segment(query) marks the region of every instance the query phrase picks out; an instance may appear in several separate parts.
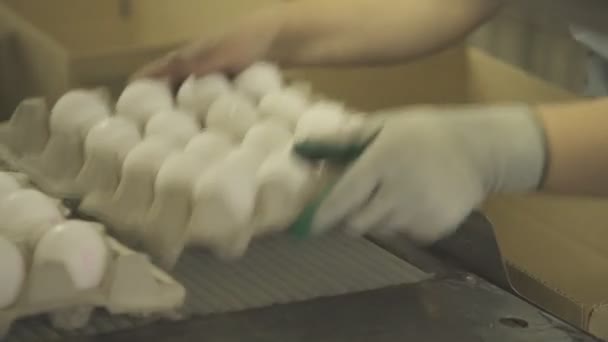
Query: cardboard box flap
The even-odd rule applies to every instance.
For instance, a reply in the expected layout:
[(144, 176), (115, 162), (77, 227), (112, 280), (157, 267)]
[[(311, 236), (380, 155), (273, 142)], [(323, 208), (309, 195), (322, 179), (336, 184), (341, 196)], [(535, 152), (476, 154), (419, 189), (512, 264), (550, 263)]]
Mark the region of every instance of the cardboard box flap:
[(374, 110), (409, 104), (431, 103), (436, 104), (505, 102), (518, 101), (535, 102), (572, 99), (575, 95), (547, 83), (492, 57), (480, 50), (471, 48), (464, 49), (460, 46), (411, 63), (392, 66), (341, 68), (311, 68), (292, 70), (287, 74), (295, 79), (309, 80), (316, 91), (329, 97), (341, 100), (360, 110)]
[(588, 327), (589, 331), (596, 335), (604, 338), (608, 338), (608, 304), (602, 304), (602, 305), (595, 307), (590, 314)]
[(542, 280), (531, 274), (525, 272), (518, 267), (507, 261), (506, 265), (509, 278), (520, 296), (541, 307), (546, 311), (552, 313), (561, 319), (594, 335), (604, 339), (608, 338), (608, 304), (594, 304), (590, 306), (583, 305), (572, 298), (567, 294), (563, 293), (547, 284)]
[(533, 76), (507, 63), (492, 57), (488, 54), (478, 49), (467, 49), (467, 59), (469, 63), (466, 82), (468, 99), (478, 103), (513, 101), (524, 101), (530, 103), (537, 103), (547, 101), (564, 101), (576, 98), (574, 94)]
[[(485, 210), (494, 225), (503, 255), (509, 266), (512, 283), (515, 289), (525, 297), (579, 326), (586, 327), (594, 317), (594, 310), (608, 302), (608, 243), (608, 230), (606, 226), (608, 219), (608, 200), (536, 195), (523, 197), (519, 196), (499, 196), (487, 202)], [(571, 308), (570, 303), (576, 304), (578, 309)], [(538, 288), (538, 284), (543, 284), (546, 289)]]
[(580, 327), (584, 326), (583, 322), (587, 321), (588, 311), (580, 303), (532, 274), (522, 269), (518, 266), (506, 260), (505, 266), (512, 288), (522, 297), (546, 311), (552, 313), (561, 319), (575, 326)]

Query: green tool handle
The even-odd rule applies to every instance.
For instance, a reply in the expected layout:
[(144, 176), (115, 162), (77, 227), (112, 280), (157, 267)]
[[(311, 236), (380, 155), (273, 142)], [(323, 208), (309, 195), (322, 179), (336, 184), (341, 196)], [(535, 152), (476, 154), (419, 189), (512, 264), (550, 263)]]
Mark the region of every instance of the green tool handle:
[[(377, 135), (377, 133), (366, 140), (362, 142), (346, 145), (321, 143), (312, 141), (306, 141), (295, 145), (294, 148), (295, 153), (309, 160), (316, 161), (324, 160), (342, 165), (347, 165), (359, 158), (366, 148), (370, 145)], [(305, 238), (310, 235), (314, 218), (318, 210), (325, 199), (330, 193), (338, 181), (333, 181), (328, 185), (309, 203), (305, 207), (288, 230), (292, 235), (298, 238)]]

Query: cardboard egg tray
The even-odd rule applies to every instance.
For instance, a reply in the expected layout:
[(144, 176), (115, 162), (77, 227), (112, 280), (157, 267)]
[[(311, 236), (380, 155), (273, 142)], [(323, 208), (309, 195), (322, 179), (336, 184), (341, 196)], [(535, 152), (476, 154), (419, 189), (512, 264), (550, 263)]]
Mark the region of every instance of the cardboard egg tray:
[(278, 68), (261, 62), (245, 70), (233, 82), (220, 74), (187, 79), (175, 97), (165, 82), (154, 80), (137, 80), (126, 87), (116, 102), (111, 101), (105, 92), (99, 89), (76, 89), (65, 94), (50, 109), (43, 99), (35, 98), (23, 100), (8, 122), (0, 126), (0, 142), (3, 146), (2, 154), (12, 167), (28, 175), (35, 185), (52, 196), (80, 201), (78, 211), (95, 218), (111, 229), (112, 235), (129, 246), (146, 252), (165, 269), (173, 267), (184, 249), (190, 246), (206, 247), (225, 259), (243, 256), (253, 238), (283, 230), (289, 226), (320, 187), (327, 173), (320, 163), (311, 163), (295, 156), (290, 149), (294, 141), (319, 131), (330, 132), (341, 128), (350, 117), (342, 104), (313, 97), (303, 86), (286, 84)]
[(111, 249), (111, 261), (104, 280), (98, 288), (82, 291), (75, 289), (65, 268), (57, 264), (38, 266), (34, 265), (29, 268), (26, 280), (19, 298), (12, 307), (0, 311), (0, 338), (6, 335), (14, 322), (18, 319), (43, 314), (48, 314), (54, 328), (69, 330), (81, 328), (87, 325), (93, 310), (101, 308), (112, 314), (124, 314), (144, 317), (156, 315), (169, 317), (181, 307), (185, 298), (185, 289), (163, 271), (152, 265), (144, 255), (132, 251), (108, 237), (107, 242)]
[[(312, 94), (299, 84), (287, 84), (276, 67), (260, 62), (231, 80), (217, 74), (186, 80), (175, 97), (163, 81), (141, 80), (128, 85), (115, 103), (100, 89), (77, 89), (67, 93), (51, 107), (41, 98), (24, 99), (8, 122), (0, 123), (0, 155), (9, 169), (24, 173), (36, 187), (49, 195), (76, 203), (76, 213), (101, 223), (112, 257), (106, 276), (99, 287), (82, 292), (74, 291), (64, 269), (56, 265), (42, 269), (32, 267), (22, 294), (10, 309), (0, 312), (0, 322), (6, 329), (16, 319), (35, 317), (17, 322), (8, 341), (46, 341), (69, 334), (93, 334), (109, 332), (142, 324), (138, 319), (125, 321), (121, 313), (162, 315), (175, 312), (202, 314), (233, 311), (366, 290), (420, 280), (427, 275), (368, 241), (332, 235), (304, 242), (274, 234), (285, 230), (330, 176), (324, 166), (297, 159), (291, 152), (292, 143), (299, 138), (340, 129), (350, 113), (340, 104)], [(36, 318), (36, 314), (48, 314), (56, 327), (69, 329), (50, 329)], [(104, 308), (107, 314), (96, 314), (86, 325), (91, 308)], [(51, 287), (38, 280), (47, 278), (61, 285)], [(224, 258), (239, 259), (226, 263)]]
[[(281, 236), (276, 236), (259, 239), (244, 258), (227, 263), (202, 250), (188, 250), (171, 272), (171, 276), (151, 264), (145, 255), (133, 251), (105, 234), (105, 239), (110, 250), (110, 264), (100, 285), (82, 292), (75, 289), (65, 268), (57, 264), (29, 267), (26, 281), (17, 300), (8, 308), (0, 311), (1, 340), (8, 342), (48, 342), (68, 337), (89, 336), (114, 332), (152, 324), (159, 319), (181, 320), (196, 315), (217, 314), (361, 291), (417, 281), (427, 278), (426, 274), (366, 240), (349, 238), (338, 235), (331, 235), (304, 242)], [(89, 222), (103, 233), (103, 228), (99, 223)]]
[[(23, 257), (25, 274), (17, 296), (12, 303), (0, 310), (0, 339), (7, 335), (11, 327), (17, 319), (46, 314), (55, 328), (70, 330), (81, 328), (88, 324), (90, 316), (94, 309), (103, 309), (112, 314), (124, 314), (140, 316), (161, 315), (170, 315), (183, 305), (185, 297), (185, 288), (167, 274), (152, 264), (145, 255), (133, 251), (107, 235), (103, 226), (94, 222), (81, 222), (100, 234), (108, 253), (102, 280), (96, 286), (84, 289), (77, 289), (65, 265), (60, 262), (51, 260), (43, 263), (34, 262), (35, 250), (39, 249), (40, 244), (23, 238), (14, 237), (7, 239), (13, 244)], [(29, 187), (26, 177), (22, 174), (10, 172), (2, 172), (3, 176), (13, 177), (22, 188), (18, 188), (13, 191), (27, 190), (38, 191)], [(61, 213), (67, 216), (69, 212), (66, 208), (62, 208)], [(49, 199), (49, 203), (60, 206), (59, 202)], [(2, 198), (7, 197), (12, 193), (1, 193)], [(5, 238), (5, 234), (0, 231), (0, 237)], [(76, 222), (65, 218), (65, 222)], [(49, 227), (43, 234), (49, 231), (54, 227)], [(4, 278), (3, 284), (11, 280)], [(1, 277), (11, 277), (8, 273)], [(28, 210), (37, 210), (34, 206)]]

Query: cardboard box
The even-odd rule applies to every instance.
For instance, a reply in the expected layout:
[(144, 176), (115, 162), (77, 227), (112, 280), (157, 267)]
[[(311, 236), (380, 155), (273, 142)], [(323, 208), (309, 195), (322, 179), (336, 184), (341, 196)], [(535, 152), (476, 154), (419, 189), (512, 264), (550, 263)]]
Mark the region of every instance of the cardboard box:
[[(35, 0), (7, 0), (17, 11), (12, 11), (0, 3), (0, 45), (16, 47), (14, 54), (0, 53), (0, 89), (3, 99), (10, 91), (14, 101), (33, 94), (55, 97), (71, 87), (83, 85), (114, 85), (118, 90), (129, 73), (142, 63), (159, 55), (178, 43), (202, 30), (233, 20), (236, 16), (264, 3), (246, 1), (178, 0), (170, 2), (157, 0), (109, 1), (87, 1), (85, 6), (81, 0), (54, 0), (52, 5)], [(604, 304), (608, 299), (608, 230), (603, 223), (608, 222), (608, 202), (603, 200), (540, 196), (502, 196), (488, 200), (485, 210), (494, 224), (514, 288), (525, 297), (561, 318), (602, 337), (608, 337), (608, 307)], [(573, 99), (573, 95), (528, 75), (475, 49), (456, 47), (445, 52), (410, 64), (384, 67), (293, 70), (289, 72), (290, 77), (309, 80), (317, 92), (343, 101), (363, 111), (417, 103), (486, 103), (500, 101), (521, 101), (536, 102)], [(71, 13), (51, 22), (41, 11), (56, 14), (62, 11)], [(16, 78), (22, 80), (20, 87), (11, 87)], [(7, 71), (13, 71), (13, 76), (7, 76)]]

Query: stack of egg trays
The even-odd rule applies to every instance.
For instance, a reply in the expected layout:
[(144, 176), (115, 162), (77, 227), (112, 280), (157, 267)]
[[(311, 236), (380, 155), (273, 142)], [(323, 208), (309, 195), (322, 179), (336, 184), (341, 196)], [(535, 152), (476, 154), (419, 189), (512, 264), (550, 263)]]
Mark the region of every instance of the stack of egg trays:
[[(55, 328), (71, 330), (86, 326), (94, 310), (102, 308), (111, 314), (123, 314), (141, 317), (172, 317), (183, 305), (185, 298), (185, 288), (162, 270), (152, 264), (145, 255), (133, 251), (106, 234), (104, 227), (100, 223), (69, 219), (69, 211), (57, 200), (51, 198), (32, 187), (26, 176), (17, 172), (0, 171), (2, 199), (15, 202), (16, 198), (48, 200), (49, 205), (56, 205), (60, 219), (42, 227), (34, 227), (26, 225), (36, 220), (22, 218), (29, 215), (40, 217), (32, 203), (29, 208), (11, 211), (6, 201), (0, 204), (4, 221), (0, 233), (0, 279), (0, 339), (7, 335), (16, 320), (32, 316), (47, 315)], [(81, 265), (69, 270), (68, 263), (81, 260), (70, 259), (70, 252), (78, 249), (78, 245), (66, 241), (66, 232), (70, 227), (91, 232), (98, 237), (103, 247), (103, 267), (93, 281), (89, 278), (84, 285), (75, 283), (74, 272), (85, 270)], [(75, 256), (82, 257), (85, 250)], [(21, 201), (27, 208), (29, 203)], [(5, 227), (12, 222), (15, 226)], [(18, 219), (10, 216), (21, 215)], [(27, 231), (19, 230), (27, 226)], [(38, 222), (44, 223), (44, 218)]]
[[(206, 247), (220, 256), (235, 257), (243, 255), (253, 237), (284, 230), (293, 221), (326, 180), (327, 173), (321, 163), (310, 163), (295, 157), (291, 152), (292, 143), (300, 138), (319, 133), (330, 134), (342, 128), (352, 116), (341, 103), (322, 98), (300, 83), (288, 84), (277, 66), (262, 62), (249, 67), (232, 80), (220, 74), (188, 78), (175, 96), (167, 84), (157, 80), (137, 80), (126, 87), (115, 103), (101, 90), (77, 89), (67, 93), (49, 110), (44, 100), (33, 98), (24, 100), (7, 123), (0, 127), (0, 143), (5, 147), (2, 151), (13, 167), (27, 174), (38, 187), (55, 197), (75, 199), (80, 203), (78, 211), (101, 222), (109, 228), (111, 235), (132, 248), (145, 251), (162, 268), (171, 269), (186, 246)], [(101, 156), (91, 168), (90, 156)], [(202, 155), (213, 162), (202, 162)]]

